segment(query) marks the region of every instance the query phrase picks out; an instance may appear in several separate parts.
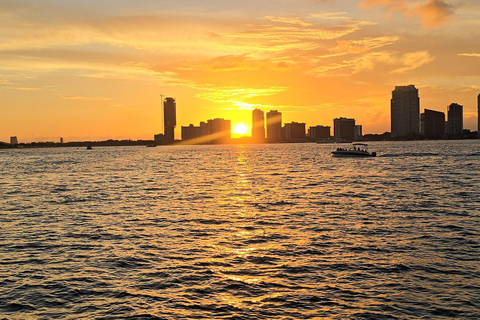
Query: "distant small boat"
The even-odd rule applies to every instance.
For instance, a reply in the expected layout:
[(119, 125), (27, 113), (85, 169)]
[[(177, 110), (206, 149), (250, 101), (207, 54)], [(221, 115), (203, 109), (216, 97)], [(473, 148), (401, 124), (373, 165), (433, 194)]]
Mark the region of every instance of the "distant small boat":
[(334, 151), (332, 151), (332, 156), (337, 157), (374, 157), (376, 156), (376, 152), (371, 152), (371, 154), (368, 150), (368, 145), (363, 143), (354, 143), (352, 147), (350, 149), (338, 148)]
[(153, 144), (150, 144), (146, 145), (146, 147), (157, 147), (157, 145)]
[(87, 150), (92, 150), (92, 146), (88, 145), (90, 146), (87, 146)]

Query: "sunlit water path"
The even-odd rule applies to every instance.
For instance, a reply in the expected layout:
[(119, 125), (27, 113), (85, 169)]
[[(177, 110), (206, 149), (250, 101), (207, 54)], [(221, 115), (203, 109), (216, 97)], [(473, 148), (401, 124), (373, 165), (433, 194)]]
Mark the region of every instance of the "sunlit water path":
[(0, 151), (0, 319), (420, 319), (480, 319), (480, 143), (471, 141), (378, 142), (369, 144), (378, 157), (368, 159), (332, 158), (329, 153), (337, 146), (310, 144), (220, 146), (125, 147), (97, 148), (90, 150), (72, 148)]

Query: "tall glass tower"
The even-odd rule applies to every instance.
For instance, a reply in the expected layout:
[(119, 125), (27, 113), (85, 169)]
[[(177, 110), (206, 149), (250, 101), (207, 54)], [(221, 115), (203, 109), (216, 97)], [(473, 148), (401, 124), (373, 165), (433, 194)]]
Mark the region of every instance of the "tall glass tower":
[(278, 142), (281, 140), (282, 118), (282, 114), (276, 110), (272, 110), (268, 112), (267, 112), (266, 116), (267, 130), (267, 139), (271, 142)]
[(164, 135), (165, 143), (168, 144), (173, 143), (175, 139), (174, 132), (176, 125), (176, 103), (174, 98), (171, 98), (167, 97), (164, 101)]
[(262, 110), (258, 109), (254, 109), (252, 113), (252, 139), (256, 142), (264, 142), (265, 138), (265, 128), (264, 113)]
[(396, 86), (394, 91), (392, 91), (391, 108), (391, 133), (392, 137), (400, 137), (415, 134), (413, 135), (419, 134), (420, 116), (420, 101), (418, 93), (418, 89), (416, 89), (414, 85), (409, 85), (407, 86)]

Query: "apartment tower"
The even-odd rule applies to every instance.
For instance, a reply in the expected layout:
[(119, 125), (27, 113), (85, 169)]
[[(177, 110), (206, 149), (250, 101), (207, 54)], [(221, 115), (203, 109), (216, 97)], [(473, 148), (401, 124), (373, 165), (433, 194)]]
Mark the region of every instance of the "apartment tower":
[(176, 103), (174, 98), (169, 98), (168, 96), (164, 101), (164, 142), (167, 144), (173, 143), (175, 139), (174, 135), (174, 131), (176, 126)]
[(267, 130), (267, 140), (270, 142), (278, 142), (281, 140), (282, 122), (282, 114), (276, 110), (272, 110), (268, 112), (267, 112), (266, 116)]
[(265, 138), (265, 124), (264, 113), (262, 110), (258, 109), (254, 109), (252, 113), (252, 140), (255, 142), (264, 142)]
[(449, 137), (461, 137), (463, 133), (463, 106), (456, 103), (453, 103), (448, 106), (447, 117), (448, 117), (447, 128), (447, 133)]
[(420, 110), (420, 102), (418, 92), (414, 85), (409, 85), (407, 86), (396, 86), (394, 91), (392, 91), (391, 108), (391, 137), (400, 137), (419, 134)]

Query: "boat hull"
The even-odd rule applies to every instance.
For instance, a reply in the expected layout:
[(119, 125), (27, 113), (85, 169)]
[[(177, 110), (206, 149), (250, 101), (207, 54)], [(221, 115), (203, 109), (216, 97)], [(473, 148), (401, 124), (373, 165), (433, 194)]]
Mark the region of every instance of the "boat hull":
[(375, 151), (371, 153), (367, 152), (358, 151), (350, 150), (344, 150), (342, 151), (334, 151), (332, 152), (332, 156), (337, 157), (375, 157), (376, 155)]

